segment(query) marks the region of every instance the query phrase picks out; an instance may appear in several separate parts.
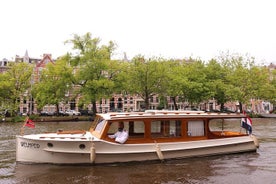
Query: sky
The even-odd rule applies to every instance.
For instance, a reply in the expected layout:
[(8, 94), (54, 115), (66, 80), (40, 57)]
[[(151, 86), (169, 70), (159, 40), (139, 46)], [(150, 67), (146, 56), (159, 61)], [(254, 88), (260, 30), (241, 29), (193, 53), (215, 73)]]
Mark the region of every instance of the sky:
[(124, 52), (129, 59), (140, 54), (146, 57), (161, 57), (171, 59), (198, 58), (206, 61), (217, 57), (226, 52), (248, 55), (255, 58), (258, 63), (276, 63), (276, 25), (275, 21), (276, 15), (275, 7), (276, 1), (272, 0), (65, 0), (10, 0), (8, 1), (0, 1), (0, 61), (4, 58), (11, 59), (16, 55), (24, 56), (27, 49), (29, 57), (40, 58), (45, 53), (49, 53), (56, 58), (71, 51), (73, 45), (63, 44), (67, 40), (72, 39), (74, 34), (83, 35), (88, 32), (101, 39), (101, 44), (106, 44), (110, 41), (117, 43), (117, 48), (114, 53), (115, 58), (123, 59)]

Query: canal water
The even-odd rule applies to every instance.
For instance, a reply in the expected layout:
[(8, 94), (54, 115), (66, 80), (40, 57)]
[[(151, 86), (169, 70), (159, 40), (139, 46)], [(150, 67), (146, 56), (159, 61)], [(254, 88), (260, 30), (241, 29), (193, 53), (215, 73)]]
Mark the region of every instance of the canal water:
[[(201, 158), (174, 160), (167, 161), (163, 163), (158, 162), (146, 163), (144, 162), (132, 164), (119, 164), (88, 166), (63, 166), (43, 164), (31, 165), (17, 164), (15, 161), (15, 135), (19, 134), (22, 123), (0, 123), (0, 184), (12, 184), (16, 183), (29, 184), (73, 184), (77, 183), (82, 184), (150, 184), (180, 184), (184, 183), (193, 184), (209, 183), (220, 184), (271, 184), (276, 183), (276, 119), (270, 118), (265, 119), (253, 119), (253, 132), (258, 138), (260, 143), (260, 147), (256, 153), (250, 153), (226, 155)], [(25, 128), (25, 134), (55, 131), (59, 129), (67, 130), (74, 129), (82, 129), (87, 130), (91, 122), (59, 122), (43, 123), (36, 123), (36, 129)]]

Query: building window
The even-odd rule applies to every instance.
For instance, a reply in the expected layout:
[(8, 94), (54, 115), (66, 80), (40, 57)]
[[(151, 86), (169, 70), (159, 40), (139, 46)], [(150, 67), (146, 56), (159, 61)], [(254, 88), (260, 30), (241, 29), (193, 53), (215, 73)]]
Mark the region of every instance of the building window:
[(114, 111), (115, 109), (115, 107), (114, 98), (111, 98), (110, 101), (110, 111)]
[(123, 105), (122, 100), (122, 98), (119, 98), (118, 100), (118, 104), (117, 105), (118, 109), (122, 109)]

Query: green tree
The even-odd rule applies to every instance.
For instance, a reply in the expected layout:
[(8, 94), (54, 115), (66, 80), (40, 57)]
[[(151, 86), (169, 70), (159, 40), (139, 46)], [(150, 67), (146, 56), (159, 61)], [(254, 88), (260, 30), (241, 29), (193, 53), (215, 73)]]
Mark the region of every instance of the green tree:
[(18, 111), (19, 104), (20, 102), (20, 98), (22, 98), (29, 88), (31, 83), (30, 82), (31, 77), (33, 69), (33, 65), (28, 64), (26, 63), (21, 62), (17, 63), (10, 63), (8, 67), (10, 68), (4, 73), (0, 75), (0, 91), (1, 97), (0, 97), (2, 105), (3, 106), (7, 109), (11, 110), (11, 113), (14, 113)]
[(78, 53), (75, 55), (72, 54), (72, 58), (70, 61), (75, 62), (77, 66), (76, 75), (74, 85), (79, 85), (81, 86), (80, 90), (83, 100), (92, 103), (93, 107), (93, 112), (96, 113), (97, 111), (96, 106), (96, 102), (102, 98), (109, 96), (112, 94), (114, 86), (114, 79), (116, 72), (116, 61), (112, 61), (111, 58), (112, 54), (116, 46), (111, 40), (108, 45), (100, 45), (100, 38), (92, 38), (91, 33), (87, 33), (82, 36), (78, 35), (74, 35), (73, 39), (67, 41), (67, 43), (73, 44), (73, 49)]
[(9, 75), (8, 77), (7, 73), (0, 73), (0, 114), (6, 112), (4, 111), (11, 108), (10, 105), (12, 101), (10, 97), (10, 93), (14, 87), (9, 79)]
[(264, 89), (265, 92), (263, 92), (267, 95), (267, 99), (271, 99), (270, 100), (272, 103), (274, 107), (274, 112), (276, 108), (276, 94), (275, 96), (276, 92), (276, 70), (272, 70), (274, 71), (269, 72), (269, 78), (270, 84), (268, 88), (267, 86), (268, 90), (266, 90)]
[(251, 92), (251, 98), (268, 100), (272, 100), (275, 93), (273, 91), (273, 86), (271, 85), (271, 81), (269, 77), (269, 72), (267, 68), (263, 67), (256, 66), (252, 66), (249, 70), (250, 74), (250, 78)]
[(193, 106), (193, 104), (197, 104), (205, 100), (209, 99), (211, 95), (210, 92), (206, 78), (205, 69), (204, 63), (202, 61), (198, 60), (190, 60), (192, 61), (183, 63), (182, 70), (181, 75), (182, 73), (183, 78), (188, 78), (182, 83), (183, 99), (184, 99), (188, 100), (191, 106)]
[(235, 99), (235, 96), (232, 95), (235, 94), (235, 89), (229, 82), (227, 78), (228, 69), (227, 67), (223, 67), (217, 60), (213, 59), (209, 61), (209, 62), (206, 66), (205, 71), (208, 84), (211, 95), (217, 102), (220, 105), (221, 109), (219, 110), (223, 111), (224, 109), (224, 104), (232, 99)]
[(187, 83), (188, 82), (188, 78), (187, 76), (183, 74), (183, 60), (170, 60), (168, 63), (167, 67), (166, 67), (168, 71), (167, 70), (168, 76), (168, 83), (166, 91), (166, 95), (163, 96), (170, 96), (170, 97), (173, 101), (175, 111), (176, 110), (178, 110), (177, 102), (177, 98), (180, 97), (180, 98), (184, 96), (183, 85)]
[(127, 72), (127, 91), (133, 94), (137, 94), (144, 100), (145, 104), (145, 109), (149, 109), (149, 99), (153, 96), (162, 93), (165, 85), (163, 84), (167, 82), (166, 77), (166, 69), (164, 63), (163, 65), (164, 60), (162, 59), (150, 58), (152, 59), (146, 59), (142, 56), (137, 56), (131, 61), (129, 69)]
[(273, 71), (271, 74), (268, 68), (266, 67), (253, 66), (250, 70), (251, 79), (252, 79), (251, 83), (252, 87), (252, 98), (255, 99), (260, 99), (268, 101), (272, 103), (273, 104), (275, 104), (276, 96), (275, 94), (276, 90), (274, 83), (275, 85), (275, 80), (273, 76)]
[(42, 72), (38, 83), (35, 83), (33, 93), (33, 95), (40, 109), (41, 108), (47, 104), (50, 105), (55, 105), (58, 113), (59, 111), (59, 102), (63, 102), (67, 99), (66, 98), (65, 94), (69, 91), (70, 91), (72, 87), (73, 75), (73, 70), (71, 66), (67, 63), (68, 59), (68, 56), (64, 56), (56, 61), (53, 65), (53, 63), (48, 63), (45, 68)]
[(222, 65), (228, 68), (227, 77), (229, 84), (231, 84), (233, 89), (232, 92), (235, 91), (235, 94), (232, 94), (232, 101), (237, 100), (239, 103), (239, 110), (242, 111), (243, 109), (243, 104), (248, 104), (251, 99), (257, 98), (265, 95), (262, 89), (267, 89), (268, 81), (268, 76), (266, 71), (261, 69), (260, 67), (256, 66), (254, 58), (247, 55), (243, 56), (239, 54), (227, 54), (222, 57)]

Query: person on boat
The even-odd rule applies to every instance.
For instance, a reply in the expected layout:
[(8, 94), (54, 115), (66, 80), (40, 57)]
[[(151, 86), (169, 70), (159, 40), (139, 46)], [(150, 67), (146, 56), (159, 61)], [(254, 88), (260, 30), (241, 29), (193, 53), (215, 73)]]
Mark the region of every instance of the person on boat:
[(110, 138), (114, 139), (115, 137), (115, 141), (122, 144), (126, 142), (128, 138), (128, 133), (124, 128), (124, 124), (123, 122), (119, 122), (118, 129), (118, 130), (115, 134), (111, 135), (109, 135), (109, 139)]

